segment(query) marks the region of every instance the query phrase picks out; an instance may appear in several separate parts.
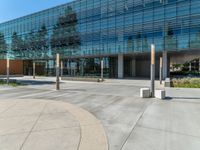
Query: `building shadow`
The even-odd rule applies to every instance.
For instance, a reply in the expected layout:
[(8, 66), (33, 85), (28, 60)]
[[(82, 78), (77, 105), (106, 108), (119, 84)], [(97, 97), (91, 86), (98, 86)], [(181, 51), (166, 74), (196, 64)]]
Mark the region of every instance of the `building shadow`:
[(18, 80), (16, 81), (22, 85), (26, 86), (27, 85), (46, 85), (44, 84), (48, 85), (51, 85), (56, 83), (53, 81), (43, 81), (29, 80)]
[(168, 101), (173, 100), (173, 97), (170, 97), (168, 96), (164, 98), (166, 99), (164, 100), (170, 100)]
[(164, 99), (166, 100), (170, 100), (168, 101), (172, 100), (176, 100), (174, 99), (179, 100), (200, 100), (200, 97), (172, 97), (168, 96)]
[(194, 100), (200, 100), (200, 97), (170, 97), (173, 99), (194, 99), (192, 100), (196, 99)]

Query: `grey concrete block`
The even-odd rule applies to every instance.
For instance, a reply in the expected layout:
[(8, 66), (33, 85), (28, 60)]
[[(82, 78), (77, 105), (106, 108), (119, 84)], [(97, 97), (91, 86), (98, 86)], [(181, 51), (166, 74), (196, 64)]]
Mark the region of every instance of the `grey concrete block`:
[(155, 90), (155, 97), (161, 99), (165, 99), (166, 95), (166, 94), (165, 90)]
[(170, 78), (166, 78), (165, 81), (165, 87), (171, 87), (171, 82)]
[(140, 97), (145, 98), (149, 98), (150, 96), (150, 89), (148, 88), (141, 88), (140, 91)]

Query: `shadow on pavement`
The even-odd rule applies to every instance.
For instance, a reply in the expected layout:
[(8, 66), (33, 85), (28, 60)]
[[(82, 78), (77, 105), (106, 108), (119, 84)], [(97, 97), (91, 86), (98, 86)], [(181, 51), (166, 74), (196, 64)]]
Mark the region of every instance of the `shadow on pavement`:
[(200, 97), (171, 97), (174, 99), (195, 99), (200, 100)]
[(174, 98), (172, 97), (168, 97), (170, 96), (166, 97), (165, 96), (165, 100), (172, 100)]
[(38, 85), (51, 84), (55, 84), (55, 82), (53, 81), (43, 81), (29, 80), (17, 80), (17, 82), (23, 85)]

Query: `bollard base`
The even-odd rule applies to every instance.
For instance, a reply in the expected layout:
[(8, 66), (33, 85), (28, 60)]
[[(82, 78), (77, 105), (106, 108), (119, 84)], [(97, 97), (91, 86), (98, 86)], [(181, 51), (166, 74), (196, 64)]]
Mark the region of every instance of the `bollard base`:
[(166, 78), (164, 84), (165, 82), (164, 86), (165, 84), (165, 87), (171, 87), (171, 82), (170, 78)]
[(155, 93), (155, 98), (161, 99), (165, 99), (166, 95), (166, 94), (165, 90), (156, 90)]
[(143, 98), (150, 98), (150, 89), (148, 88), (141, 88), (140, 91), (140, 97)]

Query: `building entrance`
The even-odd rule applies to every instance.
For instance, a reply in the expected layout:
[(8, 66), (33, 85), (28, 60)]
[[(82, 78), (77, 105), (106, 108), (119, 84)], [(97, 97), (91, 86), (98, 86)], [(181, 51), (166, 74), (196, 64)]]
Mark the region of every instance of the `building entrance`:
[[(47, 62), (45, 61), (35, 61), (35, 74), (39, 76), (43, 76), (47, 75), (47, 71), (46, 66)], [(24, 71), (24, 75), (32, 76), (33, 74), (33, 61), (31, 60), (25, 60), (23, 64)]]
[(135, 72), (136, 67), (135, 62), (136, 64), (135, 58), (130, 56), (125, 56), (124, 59), (124, 77), (127, 78), (131, 78), (136, 76), (136, 70)]
[(36, 63), (35, 70), (36, 75), (37, 75), (41, 76), (46, 75), (46, 68), (45, 70), (46, 66), (46, 62), (36, 62), (35, 65)]

